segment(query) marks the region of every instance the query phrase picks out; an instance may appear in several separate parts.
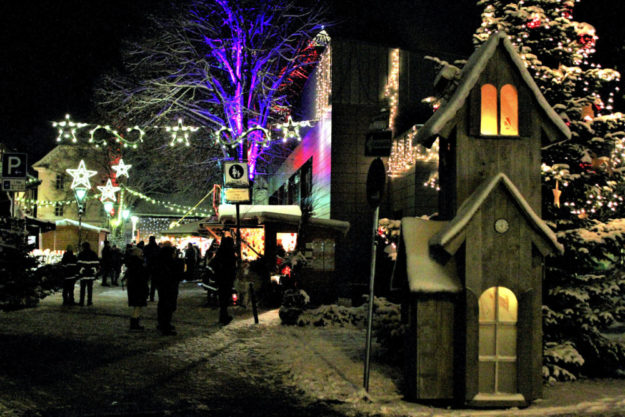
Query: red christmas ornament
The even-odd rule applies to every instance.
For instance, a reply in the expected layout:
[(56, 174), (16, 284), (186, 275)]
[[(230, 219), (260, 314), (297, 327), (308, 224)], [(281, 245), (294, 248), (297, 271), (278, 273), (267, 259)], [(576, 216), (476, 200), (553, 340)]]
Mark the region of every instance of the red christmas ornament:
[(528, 28), (533, 29), (539, 27), (541, 24), (541, 19), (539, 14), (535, 13), (533, 14), (532, 15), (530, 21), (527, 22), (526, 25)]

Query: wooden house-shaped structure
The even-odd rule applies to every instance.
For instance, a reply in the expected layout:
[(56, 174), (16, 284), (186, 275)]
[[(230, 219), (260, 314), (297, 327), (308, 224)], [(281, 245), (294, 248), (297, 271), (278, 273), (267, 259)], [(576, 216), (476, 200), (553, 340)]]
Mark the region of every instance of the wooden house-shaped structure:
[(440, 180), (439, 215), (436, 221), (411, 218), (402, 218), (402, 237), (394, 282), (404, 287), (406, 295), (402, 318), (407, 325), (406, 397), (417, 400), (445, 401), (474, 406), (522, 406), (542, 396), (542, 281), (544, 257), (551, 253), (564, 251), (554, 234), (541, 219), (541, 146), (570, 138), (570, 130), (545, 100), (505, 34), (497, 32), (471, 56), (451, 97), (426, 123), (415, 138), (415, 142), (428, 146), (439, 136), (440, 140), (439, 176)]

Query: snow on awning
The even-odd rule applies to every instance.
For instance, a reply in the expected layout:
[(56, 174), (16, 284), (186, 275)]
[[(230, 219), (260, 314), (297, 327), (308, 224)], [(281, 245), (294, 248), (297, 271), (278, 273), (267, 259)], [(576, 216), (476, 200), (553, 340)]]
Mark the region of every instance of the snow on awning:
[[(297, 205), (239, 205), (240, 219), (243, 220), (250, 220), (263, 218), (268, 215), (280, 215), (282, 214), (301, 217), (301, 208)], [(223, 204), (219, 206), (219, 222), (236, 222), (236, 205)]]
[[(259, 224), (264, 224), (270, 222), (297, 225), (300, 221), (302, 213), (300, 207), (296, 205), (240, 205), (240, 221), (255, 221)], [(309, 225), (320, 228), (337, 230), (343, 234), (347, 233), (350, 227), (350, 222), (332, 219), (310, 218), (308, 221)], [(236, 223), (236, 205), (219, 205), (219, 223)]]
[[(101, 232), (110, 233), (109, 229), (99, 227), (83, 222), (81, 224), (80, 222), (80, 227), (85, 229), (92, 230), (97, 232)], [(60, 226), (74, 226), (78, 227), (79, 226), (79, 222), (71, 219), (64, 219), (60, 220), (56, 220), (55, 223), (57, 227)]]
[(454, 258), (450, 259), (445, 265), (441, 265), (430, 256), (429, 239), (449, 222), (437, 221), (409, 217), (401, 219), (401, 236), (405, 252), (406, 273), (410, 292), (431, 293), (451, 292), (456, 293), (462, 291), (462, 286), (458, 277)]

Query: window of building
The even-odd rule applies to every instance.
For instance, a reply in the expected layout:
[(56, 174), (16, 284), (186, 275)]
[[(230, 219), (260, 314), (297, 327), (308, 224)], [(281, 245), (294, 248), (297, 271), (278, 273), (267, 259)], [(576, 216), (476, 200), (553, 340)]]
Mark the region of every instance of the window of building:
[(60, 190), (64, 190), (64, 184), (65, 176), (62, 174), (57, 174), (56, 177), (55, 185), (55, 189)]
[(517, 299), (512, 291), (504, 287), (497, 287), (488, 288), (479, 298), (479, 393), (517, 393), (517, 322), (518, 306)]
[(497, 135), (510, 136), (518, 136), (518, 96), (516, 88), (512, 84), (507, 84), (502, 87), (499, 93), (494, 85), (490, 84), (486, 84), (481, 87), (481, 102), (480, 135), (493, 136)]
[(63, 215), (63, 205), (59, 203), (56, 203), (54, 209), (54, 215), (58, 217), (64, 216)]

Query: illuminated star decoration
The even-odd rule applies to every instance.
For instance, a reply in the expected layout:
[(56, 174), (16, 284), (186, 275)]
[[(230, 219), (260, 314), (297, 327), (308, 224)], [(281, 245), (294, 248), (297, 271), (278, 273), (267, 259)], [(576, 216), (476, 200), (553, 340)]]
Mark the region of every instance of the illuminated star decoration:
[(81, 128), (88, 125), (85, 123), (79, 123), (71, 121), (69, 114), (65, 114), (65, 120), (58, 122), (52, 122), (53, 127), (57, 128), (58, 134), (56, 141), (61, 143), (63, 139), (71, 139), (72, 143), (77, 143), (77, 139), (75, 135), (76, 131)]
[(186, 147), (190, 145), (188, 138), (189, 139), (190, 132), (198, 131), (199, 127), (188, 126), (184, 126), (181, 118), (179, 118), (177, 126), (169, 127), (165, 127), (166, 131), (171, 133), (172, 139), (169, 146), (173, 146), (177, 143), (184, 143)]
[(311, 126), (310, 122), (308, 121), (294, 122), (289, 115), (285, 123), (278, 124), (277, 127), (282, 130), (283, 136), (283, 142), (286, 142), (287, 140), (292, 138), (301, 141), (301, 137), (299, 131), (301, 126)]
[(114, 186), (113, 187), (112, 182), (110, 178), (109, 178), (105, 186), (97, 186), (101, 193), (101, 195), (100, 199), (103, 203), (105, 200), (109, 200), (116, 201), (116, 198), (115, 193), (121, 189), (120, 187)]
[(126, 176), (126, 178), (129, 178), (128, 170), (133, 166), (131, 165), (125, 164), (121, 158), (118, 165), (113, 165), (112, 168), (116, 173), (118, 179), (123, 176)]
[(77, 169), (67, 169), (66, 171), (73, 177), (73, 181), (71, 185), (71, 189), (75, 189), (77, 187), (81, 185), (89, 189), (91, 188), (89, 178), (97, 174), (97, 171), (87, 170), (85, 164), (84, 160), (81, 160)]

